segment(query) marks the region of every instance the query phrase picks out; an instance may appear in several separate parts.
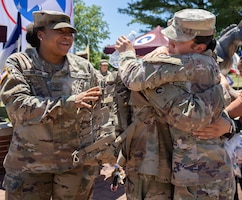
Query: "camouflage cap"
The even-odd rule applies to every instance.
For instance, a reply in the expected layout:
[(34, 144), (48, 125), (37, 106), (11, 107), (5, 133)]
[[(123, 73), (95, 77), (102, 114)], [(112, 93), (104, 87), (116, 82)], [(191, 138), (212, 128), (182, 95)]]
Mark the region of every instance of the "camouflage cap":
[(105, 59), (101, 59), (99, 63), (100, 64), (104, 64), (108, 65), (110, 63)]
[(33, 12), (34, 22), (34, 28), (41, 27), (46, 27), (52, 29), (68, 28), (72, 29), (75, 34), (77, 31), (70, 23), (70, 17), (64, 13), (56, 11), (44, 10), (43, 11), (39, 11)]
[(167, 38), (180, 42), (188, 41), (196, 37), (197, 36), (209, 36), (214, 34), (215, 32), (216, 26), (215, 28), (216, 19), (215, 15), (208, 11), (201, 9), (184, 9), (175, 13), (173, 18), (169, 21), (168, 22), (168, 27), (164, 29), (161, 31)]

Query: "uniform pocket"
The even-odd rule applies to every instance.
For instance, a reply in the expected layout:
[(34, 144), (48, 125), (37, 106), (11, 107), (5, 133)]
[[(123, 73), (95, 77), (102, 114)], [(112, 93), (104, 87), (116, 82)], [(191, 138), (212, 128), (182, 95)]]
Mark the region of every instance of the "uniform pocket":
[(20, 175), (16, 175), (8, 174), (6, 173), (4, 177), (3, 184), (3, 188), (8, 191), (10, 192), (14, 192), (18, 190), (22, 184), (24, 180), (23, 179)]

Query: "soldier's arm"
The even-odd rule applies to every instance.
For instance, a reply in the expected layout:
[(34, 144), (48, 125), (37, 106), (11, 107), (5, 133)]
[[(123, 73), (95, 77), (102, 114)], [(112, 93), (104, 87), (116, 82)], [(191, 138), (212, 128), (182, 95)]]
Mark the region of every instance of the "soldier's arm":
[[(217, 121), (208, 126), (203, 129), (201, 129), (192, 133), (200, 139), (210, 139), (217, 138), (223, 136), (225, 135), (223, 134), (229, 134), (229, 137), (234, 135), (232, 134), (234, 133), (230, 133), (231, 131), (232, 121), (226, 118), (222, 117), (220, 117)], [(233, 127), (232, 128), (236, 130), (237, 128), (237, 126)]]
[(166, 84), (161, 86), (154, 90), (147, 90), (143, 91), (146, 97), (149, 101), (155, 107), (156, 111), (160, 117), (164, 118), (170, 125), (177, 128), (188, 132), (192, 132), (198, 130), (207, 126), (215, 121), (221, 116), (224, 106), (224, 100), (219, 94), (223, 93), (222, 87), (218, 84), (210, 88), (202, 93), (196, 94), (192, 94), (173, 84)]
[[(240, 131), (242, 127), (242, 118), (241, 120), (242, 112), (242, 96), (241, 92), (240, 95), (225, 108), (227, 109), (225, 109), (231, 119), (227, 117), (228, 118), (223, 117), (220, 118), (212, 124), (211, 125), (192, 133), (202, 139), (210, 139), (215, 138), (221, 136), (225, 134), (229, 137), (233, 135), (231, 132), (235, 129), (235, 130), (236, 133), (241, 132)], [(234, 125), (236, 127), (231, 127)], [(239, 117), (239, 119), (236, 118)], [(232, 119), (232, 123), (231, 121)]]
[(13, 122), (17, 120), (23, 123), (35, 124), (38, 123), (44, 123), (51, 119), (55, 119), (57, 115), (63, 112), (69, 113), (71, 115), (76, 115), (77, 111), (76, 101), (78, 100), (76, 95), (65, 96), (55, 97), (56, 98), (50, 96), (46, 97), (42, 96), (38, 96), (31, 91), (31, 86), (26, 77), (24, 76), (20, 66), (19, 60), (13, 56), (8, 58), (5, 64), (5, 68), (2, 72), (1, 83), (0, 97), (6, 108), (10, 119)]
[[(143, 90), (149, 100), (159, 108), (158, 112), (165, 117), (168, 123), (177, 128), (191, 132), (207, 126), (216, 120), (221, 114), (222, 110), (224, 107), (224, 98), (221, 97), (223, 93), (222, 86), (218, 84), (204, 92), (197, 94), (193, 94), (176, 85), (176, 82), (183, 81), (187, 82), (193, 78), (194, 71), (193, 63), (189, 63), (189, 58), (186, 64), (186, 69), (179, 59), (174, 61), (177, 65), (166, 64), (160, 65), (161, 64), (154, 65), (153, 63), (144, 67), (139, 63), (137, 62), (133, 52), (126, 52), (121, 55), (122, 58), (120, 68), (121, 77), (125, 84), (132, 90)], [(159, 95), (152, 99), (151, 98), (158, 94), (148, 94), (153, 92), (160, 93)], [(165, 82), (172, 82), (172, 84), (168, 84)], [(217, 81), (219, 81), (219, 77)]]
[(146, 89), (152, 89), (166, 83), (172, 82), (189, 81), (193, 79), (195, 72), (196, 74), (194, 64), (192, 59), (186, 59), (179, 56), (172, 56), (172, 57), (165, 55), (160, 55), (159, 57), (155, 57), (148, 59), (146, 59), (143, 63), (136, 59), (136, 54), (132, 51), (128, 51), (121, 53), (121, 59), (119, 69), (120, 74), (123, 81), (126, 86), (130, 89), (136, 91), (140, 91)]

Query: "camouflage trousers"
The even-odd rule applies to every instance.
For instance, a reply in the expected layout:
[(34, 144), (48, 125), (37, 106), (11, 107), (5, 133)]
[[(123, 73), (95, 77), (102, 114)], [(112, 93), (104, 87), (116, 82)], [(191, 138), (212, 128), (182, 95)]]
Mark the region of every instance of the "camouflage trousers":
[(235, 187), (235, 181), (233, 177), (232, 179), (226, 180), (219, 182), (208, 183), (203, 185), (191, 186), (186, 187), (176, 186), (174, 188), (174, 200), (232, 200), (234, 199)]
[(91, 199), (93, 192), (93, 188), (95, 180), (98, 175), (100, 170), (100, 166), (86, 166), (82, 167), (78, 167), (64, 173), (58, 174), (42, 173), (38, 174), (34, 173), (29, 173), (21, 174), (22, 179), (22, 183), (12, 192), (10, 185), (14, 184), (14, 180), (11, 181), (6, 174), (4, 186), (6, 186), (5, 199), (8, 200), (21, 200), (51, 200), (86, 200)]
[(171, 200), (172, 198), (173, 191), (173, 187), (171, 183), (166, 183), (160, 182), (156, 180), (155, 176), (146, 175), (130, 174), (126, 177), (125, 188), (127, 200)]

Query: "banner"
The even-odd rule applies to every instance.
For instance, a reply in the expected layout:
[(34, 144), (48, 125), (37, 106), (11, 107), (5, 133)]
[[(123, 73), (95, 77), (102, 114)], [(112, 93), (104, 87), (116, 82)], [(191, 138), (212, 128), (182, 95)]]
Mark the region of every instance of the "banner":
[(13, 53), (21, 51), (21, 35), (22, 31), (21, 16), (19, 12), (17, 14), (17, 23), (11, 34), (9, 39), (7, 41), (3, 48), (3, 49), (0, 53), (0, 69), (2, 69), (7, 58), (7, 57)]
[[(17, 22), (17, 13), (20, 12), (22, 23), (22, 51), (24, 51), (28, 45), (25, 38), (26, 32), (26, 31), (25, 27), (32, 22), (33, 22), (33, 18), (32, 14), (34, 11), (45, 10), (51, 10), (60, 11), (65, 13), (70, 16), (71, 19), (73, 24), (74, 15), (73, 0), (0, 0), (0, 25), (4, 25), (7, 26), (7, 40), (9, 39), (12, 32)], [(0, 52), (3, 48), (4, 43), (3, 45), (1, 42), (0, 47)]]

